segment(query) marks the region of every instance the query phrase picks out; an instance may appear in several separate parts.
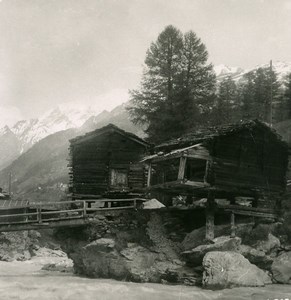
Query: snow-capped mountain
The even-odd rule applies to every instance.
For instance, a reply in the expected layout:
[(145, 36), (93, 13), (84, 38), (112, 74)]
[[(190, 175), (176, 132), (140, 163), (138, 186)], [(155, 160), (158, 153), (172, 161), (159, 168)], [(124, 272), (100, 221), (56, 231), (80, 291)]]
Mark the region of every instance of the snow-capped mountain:
[(99, 113), (91, 107), (82, 107), (75, 105), (63, 104), (65, 105), (60, 105), (54, 109), (52, 109), (45, 113), (37, 119), (23, 120), (18, 122), (12, 127), (10, 129), (15, 135), (21, 144), (21, 153), (25, 151), (38, 141), (49, 135), (59, 131), (65, 130), (69, 128), (75, 128), (79, 127), (92, 116), (93, 116)]
[[(243, 75), (249, 72), (257, 70), (259, 68), (269, 68), (271, 64), (268, 63), (264, 64), (258, 65), (253, 68), (248, 69), (244, 69), (237, 67), (230, 67), (222, 64), (214, 67), (214, 71), (217, 77), (217, 81), (219, 82), (226, 78), (228, 76), (230, 76), (233, 80), (238, 81), (242, 78)], [(277, 73), (278, 77), (278, 80), (282, 82), (286, 76), (287, 74), (291, 73), (291, 62), (274, 61), (272, 65), (273, 70)]]
[(58, 106), (55, 108), (48, 111), (38, 118), (34, 119), (20, 121), (11, 127), (6, 126), (0, 129), (0, 169), (7, 165), (22, 153), (23, 153), (40, 140), (54, 133), (71, 128), (77, 128), (83, 125), (92, 116), (98, 116), (99, 112), (97, 109), (90, 107), (80, 107), (79, 105), (71, 104), (64, 104)]
[(220, 65), (214, 66), (214, 71), (218, 79), (221, 80), (228, 76), (232, 76), (233, 77), (241, 74), (245, 71), (241, 68), (237, 67), (231, 67), (221, 64)]

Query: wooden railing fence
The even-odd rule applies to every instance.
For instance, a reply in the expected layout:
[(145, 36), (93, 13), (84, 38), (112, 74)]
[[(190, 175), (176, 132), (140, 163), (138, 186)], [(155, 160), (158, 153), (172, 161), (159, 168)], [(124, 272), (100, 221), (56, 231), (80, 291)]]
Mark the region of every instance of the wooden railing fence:
[(130, 199), (119, 199), (77, 200), (56, 202), (36, 203), (32, 203), (28, 206), (22, 207), (10, 207), (0, 208), (0, 225), (38, 223), (38, 224), (56, 221), (85, 218), (92, 212), (112, 210), (131, 209), (137, 209), (144, 200), (139, 198), (132, 198)]

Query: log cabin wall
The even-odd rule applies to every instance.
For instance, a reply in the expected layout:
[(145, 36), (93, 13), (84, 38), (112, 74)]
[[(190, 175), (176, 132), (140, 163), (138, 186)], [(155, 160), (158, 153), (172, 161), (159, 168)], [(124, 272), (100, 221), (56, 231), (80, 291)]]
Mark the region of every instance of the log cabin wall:
[[(200, 196), (204, 193), (206, 196), (209, 190), (214, 190), (217, 198), (227, 198), (230, 202), (234, 203), (236, 197), (251, 197), (255, 206), (268, 207), (272, 207), (280, 205), (280, 199), (286, 188), (286, 177), (288, 166), (288, 146), (274, 130), (265, 124), (255, 120), (241, 123), (209, 128), (188, 133), (178, 138), (163, 143), (155, 147), (155, 153), (159, 153), (159, 159), (169, 156), (171, 153), (186, 152), (185, 156), (191, 147), (196, 150), (195, 146), (206, 149), (209, 155), (205, 157), (206, 164), (204, 180), (209, 186), (196, 189), (194, 182), (201, 181), (200, 171), (203, 173), (203, 168), (197, 169), (200, 166), (194, 162), (189, 171), (189, 158), (187, 159), (185, 177), (186, 181), (181, 183), (177, 192), (181, 194), (186, 193)], [(152, 189), (159, 187), (160, 191), (168, 192), (170, 187), (174, 188), (174, 186), (168, 184), (164, 187), (152, 186)], [(149, 162), (156, 159), (153, 155), (146, 160)], [(163, 172), (162, 163), (158, 163)], [(158, 171), (157, 178), (161, 171)], [(188, 187), (192, 185), (192, 190)], [(193, 182), (190, 185), (189, 180)]]
[(213, 157), (213, 171), (215, 175), (214, 182), (215, 186), (225, 190), (235, 188), (239, 190), (250, 191), (258, 190), (267, 193), (276, 193), (284, 191), (286, 184), (286, 176), (288, 160), (288, 148), (271, 132), (258, 127), (253, 127), (255, 128), (242, 130), (239, 134), (233, 134), (225, 136), (218, 136), (213, 140), (210, 152)]
[[(109, 125), (108, 130), (100, 129), (104, 132), (87, 138), (75, 139), (71, 141), (70, 152), (70, 192), (74, 195), (78, 194), (91, 195), (102, 195), (107, 192), (114, 191), (140, 191), (145, 185), (145, 172), (143, 164), (139, 163), (141, 157), (145, 155), (148, 146), (146, 142), (138, 142), (130, 137), (134, 135), (126, 133), (113, 125)], [(138, 140), (142, 140), (136, 137)]]

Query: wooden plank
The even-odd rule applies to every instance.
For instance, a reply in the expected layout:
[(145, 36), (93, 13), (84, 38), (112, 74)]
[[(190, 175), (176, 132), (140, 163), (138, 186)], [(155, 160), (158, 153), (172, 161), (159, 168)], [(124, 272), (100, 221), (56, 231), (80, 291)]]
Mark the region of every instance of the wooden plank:
[(77, 215), (75, 216), (68, 216), (60, 218), (52, 218), (42, 219), (42, 222), (48, 222), (48, 223), (50, 222), (57, 221), (70, 220), (83, 218), (83, 215), (79, 216), (81, 215)]
[(11, 217), (19, 217), (32, 216), (37, 215), (37, 212), (33, 213), (26, 213), (14, 214), (0, 215), (0, 218)]
[(113, 210), (131, 209), (135, 209), (135, 206), (133, 205), (129, 206), (119, 207), (101, 208), (88, 208), (85, 210), (90, 211), (98, 211)]
[(274, 213), (274, 210), (269, 208), (261, 208), (251, 207), (239, 205), (218, 205), (219, 208), (222, 208), (229, 211), (233, 211), (237, 210), (244, 211), (250, 211), (262, 213)]
[(150, 187), (151, 185), (151, 177), (152, 169), (152, 165), (150, 162), (148, 169), (147, 185), (147, 187)]
[[(278, 217), (277, 214), (273, 213), (274, 214), (268, 213), (263, 213), (252, 211), (234, 210), (236, 211), (233, 211), (234, 214), (246, 216), (258, 217), (263, 218), (272, 219), (276, 219)], [(227, 210), (225, 211), (230, 211), (228, 210)]]
[(180, 158), (180, 162), (178, 174), (177, 180), (183, 180), (184, 178), (186, 165), (187, 159), (187, 158), (183, 156), (181, 157)]
[(74, 209), (66, 210), (50, 211), (42, 211), (41, 214), (43, 215), (58, 214), (64, 213), (75, 212), (79, 212), (83, 211), (83, 208), (79, 209)]

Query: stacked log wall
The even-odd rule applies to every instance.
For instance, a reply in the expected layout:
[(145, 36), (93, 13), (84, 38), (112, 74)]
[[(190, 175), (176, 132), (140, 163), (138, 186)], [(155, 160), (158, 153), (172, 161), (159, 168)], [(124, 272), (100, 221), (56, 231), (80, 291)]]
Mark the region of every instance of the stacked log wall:
[(287, 147), (284, 147), (281, 142), (277, 140), (273, 134), (259, 129), (253, 129), (252, 131), (246, 130), (239, 135), (222, 136), (215, 139), (212, 146), (213, 166), (213, 170), (215, 174), (214, 182), (215, 186), (224, 189), (229, 189), (233, 188), (252, 191), (257, 190), (263, 193), (269, 194), (283, 192), (286, 182), (286, 175), (288, 159), (288, 152)]
[(145, 153), (146, 150), (144, 146), (114, 132), (108, 132), (108, 133), (95, 137), (83, 142), (71, 144), (70, 151), (70, 188), (72, 193), (77, 194), (83, 194), (100, 195), (109, 190), (110, 188), (110, 168), (124, 168), (128, 170), (128, 178), (129, 188), (132, 190), (139, 190), (145, 186), (145, 177), (143, 165), (137, 164), (137, 163)]

